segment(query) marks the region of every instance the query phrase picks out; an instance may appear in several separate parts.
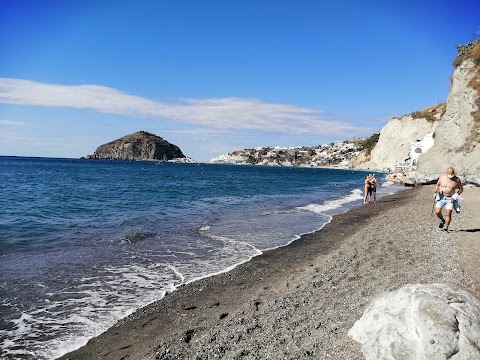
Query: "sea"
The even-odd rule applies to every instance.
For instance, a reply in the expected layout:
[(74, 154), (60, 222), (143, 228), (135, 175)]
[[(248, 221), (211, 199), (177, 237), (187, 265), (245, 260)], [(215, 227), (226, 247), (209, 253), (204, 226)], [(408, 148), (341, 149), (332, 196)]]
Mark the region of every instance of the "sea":
[[(170, 163), (15, 157), (0, 157), (0, 359), (54, 359), (81, 346), (136, 310), (161, 298), (181, 285), (230, 270), (269, 249), (285, 246), (305, 234), (319, 230), (336, 215), (363, 204), (363, 183), (366, 172), (337, 169)], [(385, 180), (383, 174), (376, 174), (379, 180), (378, 197), (398, 191), (400, 186)]]

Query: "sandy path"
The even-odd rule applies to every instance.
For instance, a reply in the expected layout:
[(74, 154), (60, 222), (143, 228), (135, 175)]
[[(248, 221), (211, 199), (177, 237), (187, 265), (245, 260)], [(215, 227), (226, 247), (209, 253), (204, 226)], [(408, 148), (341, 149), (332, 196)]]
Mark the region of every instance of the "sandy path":
[(476, 188), (471, 186), (466, 186), (461, 196), (464, 198), (460, 215), (455, 217), (463, 218), (461, 227), (457, 227), (457, 231), (455, 231), (455, 239), (460, 249), (461, 259), (461, 263), (464, 269), (472, 275), (478, 282), (470, 290), (476, 293), (477, 296), (480, 297), (480, 216), (480, 188)]

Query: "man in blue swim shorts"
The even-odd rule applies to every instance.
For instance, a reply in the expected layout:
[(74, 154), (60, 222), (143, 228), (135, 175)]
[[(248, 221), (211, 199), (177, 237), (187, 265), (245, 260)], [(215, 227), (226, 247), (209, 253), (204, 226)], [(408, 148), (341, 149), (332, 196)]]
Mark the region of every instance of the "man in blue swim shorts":
[[(446, 173), (440, 176), (436, 184), (434, 191), (436, 195), (435, 209), (435, 213), (440, 220), (439, 228), (443, 228), (447, 232), (451, 221), (451, 214), (454, 207), (454, 203), (455, 199), (451, 197), (455, 194), (455, 190), (458, 189), (457, 195), (459, 195), (463, 192), (463, 188), (461, 182), (459, 178), (455, 176), (455, 171), (453, 167), (448, 167)], [(444, 217), (442, 214), (442, 209), (446, 209)]]

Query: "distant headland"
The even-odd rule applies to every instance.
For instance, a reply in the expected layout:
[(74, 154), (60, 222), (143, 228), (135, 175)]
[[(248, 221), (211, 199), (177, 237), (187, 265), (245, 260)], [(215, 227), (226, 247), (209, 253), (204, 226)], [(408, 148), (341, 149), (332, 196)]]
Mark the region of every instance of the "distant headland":
[(102, 145), (97, 148), (93, 154), (85, 157), (87, 159), (116, 160), (151, 160), (166, 161), (176, 159), (184, 159), (186, 158), (179, 147), (154, 134), (144, 131), (138, 131)]

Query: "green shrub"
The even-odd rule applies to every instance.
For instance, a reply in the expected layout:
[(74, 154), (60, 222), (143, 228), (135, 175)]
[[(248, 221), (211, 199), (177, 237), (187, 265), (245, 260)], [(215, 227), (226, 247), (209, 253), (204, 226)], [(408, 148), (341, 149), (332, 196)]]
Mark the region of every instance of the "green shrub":
[(453, 63), (453, 66), (456, 67), (460, 65), (464, 60), (468, 59), (472, 59), (476, 65), (480, 65), (480, 40), (476, 40), (475, 42), (472, 42), (465, 45), (457, 45), (458, 54)]
[(374, 133), (368, 138), (364, 140), (362, 146), (362, 150), (365, 150), (367, 155), (370, 154), (373, 149), (377, 143), (379, 139), (379, 133)]

